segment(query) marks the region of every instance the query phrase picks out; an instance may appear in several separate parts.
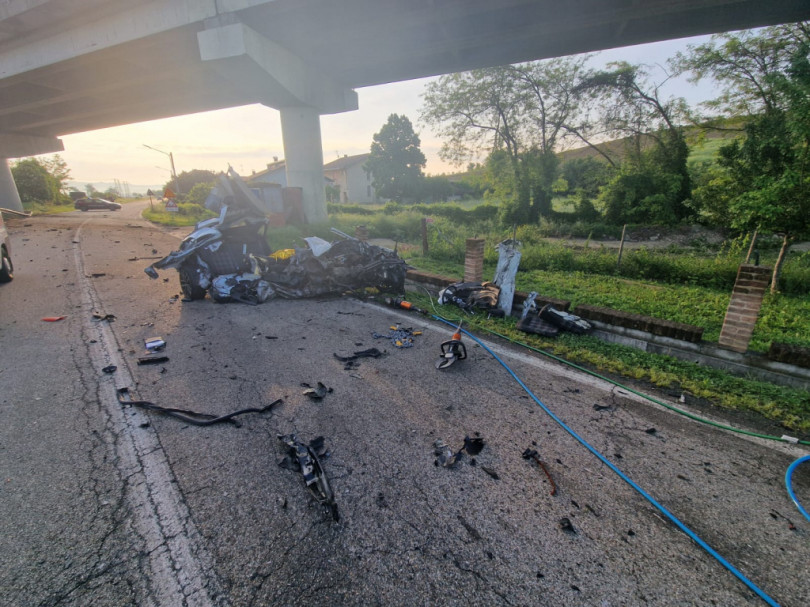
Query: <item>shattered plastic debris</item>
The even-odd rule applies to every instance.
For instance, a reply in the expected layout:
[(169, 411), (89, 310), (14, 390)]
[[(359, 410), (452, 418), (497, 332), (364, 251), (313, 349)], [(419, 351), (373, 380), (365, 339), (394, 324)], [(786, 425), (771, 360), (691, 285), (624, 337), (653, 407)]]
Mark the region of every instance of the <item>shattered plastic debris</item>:
[(103, 314), (93, 313), (93, 319), (98, 322), (104, 321), (111, 322), (115, 320), (116, 316), (112, 314), (107, 314), (101, 315)]
[(219, 303), (234, 301), (255, 305), (263, 303), (275, 294), (269, 283), (256, 274), (249, 273), (241, 274), (224, 274), (214, 278), (209, 289), (212, 299)]
[(109, 365), (102, 368), (102, 372), (106, 374), (110, 374), (114, 373), (117, 369), (117, 366), (113, 365)]
[(323, 436), (314, 439), (307, 445), (299, 441), (293, 433), (286, 435), (279, 435), (279, 439), (286, 448), (287, 454), (278, 464), (285, 468), (300, 471), (303, 476), (306, 485), (316, 500), (328, 508), (334, 521), (339, 521), (338, 507), (335, 502), (334, 494), (321, 464), (320, 458), (325, 458), (329, 455), (325, 448)]
[(314, 400), (319, 400), (323, 398), (327, 393), (332, 393), (333, 389), (326, 386), (320, 381), (317, 384), (317, 388), (313, 388), (307, 383), (302, 383), (301, 386), (308, 388), (301, 393), (305, 395)]
[(379, 358), (385, 355), (386, 351), (381, 351), (376, 348), (371, 348), (364, 350), (355, 352), (353, 355), (347, 356), (341, 356), (333, 352), (333, 356), (339, 361), (344, 363), (344, 370), (356, 370), (359, 366), (359, 362), (357, 362), (359, 358)]
[(145, 339), (145, 348), (150, 351), (158, 351), (163, 349), (166, 345), (165, 339), (164, 341), (162, 337), (153, 337)]
[(462, 457), (465, 452), (471, 456), (479, 455), (486, 443), (476, 432), (476, 437), (472, 438), (465, 436), (463, 445), (455, 454), (452, 450), (445, 442), (440, 439), (436, 440), (434, 444), (434, 455), (436, 456), (435, 465), (445, 467), (453, 467)]
[(62, 315), (60, 316), (56, 316), (44, 317), (40, 320), (47, 322), (57, 322), (63, 320), (68, 317), (64, 316), (66, 315)]
[(422, 334), (422, 331), (414, 331), (413, 328), (403, 328), (398, 325), (390, 327), (391, 331), (387, 334), (381, 334), (373, 331), (372, 336), (376, 339), (384, 338), (390, 340), (392, 345), (398, 348), (409, 348), (414, 346), (414, 337)]

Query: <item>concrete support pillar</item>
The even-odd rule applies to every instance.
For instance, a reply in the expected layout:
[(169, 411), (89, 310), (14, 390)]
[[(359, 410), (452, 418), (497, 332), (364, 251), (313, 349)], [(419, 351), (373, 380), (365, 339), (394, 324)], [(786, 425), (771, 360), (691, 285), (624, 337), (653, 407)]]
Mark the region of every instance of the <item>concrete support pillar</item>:
[(0, 207), (6, 208), (22, 212), (23, 208), (20, 197), (9, 166), (8, 159), (0, 158)]
[(326, 221), (327, 217), (323, 165), (323, 157), (319, 113), (313, 108), (301, 106), (297, 107), (280, 108), (280, 112), (286, 167), (287, 186), (302, 187), (303, 208), (306, 219), (309, 223)]
[(746, 352), (758, 317), (765, 291), (769, 283), (771, 272), (769, 267), (742, 264), (739, 269), (737, 277), (719, 339), (719, 345), (738, 352)]
[(466, 241), (466, 247), (464, 277), (464, 282), (483, 282), (484, 239), (468, 238)]

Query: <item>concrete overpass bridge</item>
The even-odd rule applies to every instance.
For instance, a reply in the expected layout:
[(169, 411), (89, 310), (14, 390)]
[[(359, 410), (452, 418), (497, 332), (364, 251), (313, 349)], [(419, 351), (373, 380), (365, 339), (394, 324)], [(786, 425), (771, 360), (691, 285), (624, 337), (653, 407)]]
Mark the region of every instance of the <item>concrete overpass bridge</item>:
[(0, 166), (0, 206), (22, 209), (6, 159), (62, 151), (62, 135), (209, 110), (258, 103), (280, 110), (288, 184), (303, 187), (306, 215), (311, 221), (325, 218), (319, 115), (357, 110), (356, 88), (459, 71), (702, 34), (810, 19), (810, 4), (805, 0), (155, 0), (6, 0), (0, 3)]

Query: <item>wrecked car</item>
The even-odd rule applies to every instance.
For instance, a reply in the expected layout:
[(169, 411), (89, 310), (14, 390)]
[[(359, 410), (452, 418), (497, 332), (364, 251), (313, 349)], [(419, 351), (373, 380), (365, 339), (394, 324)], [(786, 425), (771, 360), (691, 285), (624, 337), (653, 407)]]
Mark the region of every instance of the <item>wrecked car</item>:
[(271, 297), (299, 298), (341, 293), (372, 286), (386, 292), (403, 293), (407, 265), (394, 251), (364, 242), (333, 229), (343, 240), (331, 243), (317, 237), (304, 238), (307, 247), (289, 251), (289, 255), (273, 255), (267, 243), (268, 209), (233, 170), (229, 169), (227, 175), (221, 175), (217, 186), (206, 201), (205, 206), (220, 215), (197, 224), (193, 232), (182, 241), (178, 250), (144, 269), (151, 278), (158, 278), (158, 269), (177, 268), (184, 297), (189, 300), (203, 299), (208, 293), (217, 302), (238, 301), (253, 304), (262, 303)]

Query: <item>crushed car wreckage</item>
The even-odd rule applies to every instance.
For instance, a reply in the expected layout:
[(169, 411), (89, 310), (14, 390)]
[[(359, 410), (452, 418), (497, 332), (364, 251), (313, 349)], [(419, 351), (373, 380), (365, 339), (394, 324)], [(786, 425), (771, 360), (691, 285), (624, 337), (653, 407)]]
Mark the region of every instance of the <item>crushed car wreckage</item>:
[(262, 202), (232, 168), (226, 174), (220, 175), (218, 184), (206, 201), (205, 206), (220, 216), (197, 223), (192, 233), (182, 241), (178, 250), (145, 268), (146, 274), (153, 278), (158, 278), (158, 269), (177, 268), (184, 297), (189, 300), (203, 299), (208, 294), (217, 302), (239, 301), (256, 305), (274, 297), (299, 298), (335, 294), (372, 287), (391, 293), (403, 293), (407, 265), (394, 251), (353, 238), (337, 230), (331, 230), (342, 239), (332, 243), (317, 237), (305, 238), (306, 248), (296, 249), (289, 255), (272, 254), (266, 239), (268, 212)]

